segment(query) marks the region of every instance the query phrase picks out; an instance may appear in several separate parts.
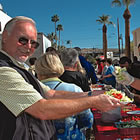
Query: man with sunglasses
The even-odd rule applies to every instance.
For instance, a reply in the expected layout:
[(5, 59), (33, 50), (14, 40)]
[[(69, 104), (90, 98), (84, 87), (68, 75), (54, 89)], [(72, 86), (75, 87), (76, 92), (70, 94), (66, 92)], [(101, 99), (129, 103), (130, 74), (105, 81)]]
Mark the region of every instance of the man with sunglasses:
[(3, 140), (52, 140), (56, 139), (55, 133), (55, 129), (51, 120), (67, 117), (87, 109), (94, 107), (102, 111), (107, 111), (115, 108), (121, 105), (121, 104), (118, 100), (107, 96), (101, 93), (95, 91), (93, 92), (82, 92), (78, 94), (73, 92), (56, 91), (49, 89), (49, 87), (45, 86), (40, 82), (31, 74), (24, 68), (24, 62), (32, 55), (39, 45), (37, 41), (37, 31), (35, 26), (35, 22), (31, 19), (26, 17), (19, 16), (12, 19), (6, 24), (4, 30), (2, 34), (2, 48), (0, 51), (0, 107), (0, 139)]

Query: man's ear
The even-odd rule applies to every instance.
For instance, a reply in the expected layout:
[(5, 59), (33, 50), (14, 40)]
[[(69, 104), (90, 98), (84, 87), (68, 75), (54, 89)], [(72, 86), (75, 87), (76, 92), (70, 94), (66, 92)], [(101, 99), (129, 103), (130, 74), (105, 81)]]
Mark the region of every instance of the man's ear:
[(126, 60), (125, 64), (129, 65), (129, 64)]
[(8, 31), (7, 33), (7, 31), (3, 31), (2, 36), (2, 41), (4, 44), (7, 40)]
[(78, 62), (77, 60), (75, 64), (74, 63), (74, 68), (77, 68)]

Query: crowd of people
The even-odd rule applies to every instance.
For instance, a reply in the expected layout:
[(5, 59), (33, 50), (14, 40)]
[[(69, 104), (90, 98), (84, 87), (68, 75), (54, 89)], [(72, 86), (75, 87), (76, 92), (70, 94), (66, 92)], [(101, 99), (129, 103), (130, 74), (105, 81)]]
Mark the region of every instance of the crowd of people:
[[(37, 74), (38, 79), (44, 84), (48, 86), (52, 89), (56, 90), (60, 90), (75, 92), (83, 92), (83, 91), (80, 87), (75, 84), (71, 84), (73, 83), (77, 80), (77, 82), (81, 79), (73, 79), (73, 77), (76, 78), (76, 76), (74, 76), (76, 71), (68, 71), (71, 72), (75, 72), (68, 75), (69, 76), (65, 75), (64, 81), (63, 78), (58, 78), (64, 74), (64, 67), (58, 55), (59, 54), (57, 54), (53, 52), (48, 52), (42, 56), (36, 61), (35, 66), (35, 70)], [(88, 109), (75, 115), (73, 115), (64, 119), (56, 120), (54, 120), (54, 124), (56, 129), (57, 139), (73, 140), (85, 139), (85, 135), (84, 135), (87, 128), (91, 128), (93, 124), (93, 116), (92, 112)], [(73, 65), (75, 65), (75, 62), (67, 63), (69, 62), (68, 58), (66, 63), (66, 60), (65, 63), (71, 64), (73, 69)], [(63, 82), (66, 81), (70, 78), (71, 78), (71, 82), (70, 79), (69, 82)], [(72, 58), (71, 57), (70, 55), (67, 55), (67, 59), (68, 57)]]
[[(120, 58), (120, 67), (126, 67), (129, 71), (121, 74), (124, 75), (125, 79), (121, 81), (113, 74), (114, 70), (114, 66), (111, 59), (103, 60), (97, 59), (97, 70), (95, 70), (95, 66), (88, 61), (82, 54), (80, 48), (67, 48), (60, 52), (58, 52), (55, 48), (51, 47), (47, 48), (45, 53), (38, 58), (33, 58), (31, 57), (40, 44), (37, 41), (37, 31), (35, 23), (31, 18), (20, 16), (12, 18), (5, 26), (2, 36), (2, 48), (0, 51), (0, 93), (1, 97), (0, 108), (0, 140), (51, 140), (85, 140), (87, 137), (87, 131), (92, 127), (94, 120), (94, 115), (90, 109), (95, 108), (103, 112), (111, 110), (119, 107), (124, 106), (118, 99), (102, 94), (105, 91), (91, 91), (90, 84), (96, 84), (99, 82), (116, 87), (116, 81), (118, 82), (132, 87), (136, 94), (139, 94), (140, 89), (139, 84), (140, 80), (135, 78), (140, 78), (138, 74), (132, 72), (134, 69), (139, 66), (137, 61), (133, 63), (126, 57)], [(30, 67), (28, 71), (25, 67), (25, 63), (29, 58)], [(100, 78), (96, 77), (100, 74)]]

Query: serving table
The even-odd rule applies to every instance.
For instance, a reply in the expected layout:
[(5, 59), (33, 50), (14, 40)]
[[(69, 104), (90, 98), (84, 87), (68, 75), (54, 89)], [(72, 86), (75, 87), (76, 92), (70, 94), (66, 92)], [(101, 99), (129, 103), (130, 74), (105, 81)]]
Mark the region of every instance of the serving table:
[[(115, 124), (114, 122), (112, 123), (105, 123), (101, 121), (101, 112), (98, 110), (93, 108), (92, 111), (94, 115), (94, 120), (93, 131), (95, 138), (95, 140), (140, 140), (140, 133), (134, 134), (133, 135), (129, 133), (126, 134), (124, 130), (124, 132), (125, 134), (119, 132), (119, 130), (116, 126), (115, 128)], [(127, 117), (128, 117), (128, 114), (125, 112), (129, 111), (130, 107), (128, 106), (127, 105), (125, 109), (124, 107), (121, 111), (122, 118)], [(134, 107), (136, 106), (131, 106), (131, 109), (136, 110), (140, 110), (140, 108)]]

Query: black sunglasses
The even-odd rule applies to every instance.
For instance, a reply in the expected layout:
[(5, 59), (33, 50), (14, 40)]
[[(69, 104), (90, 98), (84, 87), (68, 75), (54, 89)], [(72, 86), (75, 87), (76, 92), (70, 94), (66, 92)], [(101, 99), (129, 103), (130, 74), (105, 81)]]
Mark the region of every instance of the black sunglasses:
[[(28, 39), (25, 37), (20, 37), (18, 41), (20, 43), (23, 45), (27, 45), (29, 41), (29, 39)], [(34, 40), (30, 40), (30, 45), (31, 44), (33, 48), (37, 49), (39, 47), (39, 43), (38, 42)]]

